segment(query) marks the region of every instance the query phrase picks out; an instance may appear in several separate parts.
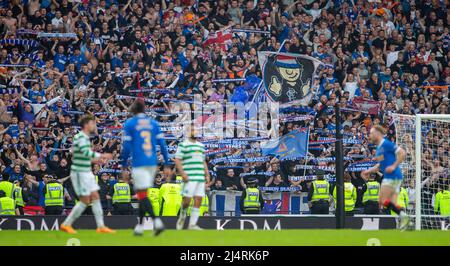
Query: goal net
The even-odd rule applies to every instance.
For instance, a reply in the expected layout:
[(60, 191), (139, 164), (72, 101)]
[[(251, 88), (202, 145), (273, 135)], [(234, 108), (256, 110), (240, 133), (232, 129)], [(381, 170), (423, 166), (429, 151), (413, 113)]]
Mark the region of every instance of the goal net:
[(449, 154), (450, 150), (450, 115), (420, 115), (412, 116), (408, 115), (392, 114), (395, 127), (396, 139), (396, 144), (406, 150), (406, 155), (405, 161), (401, 165), (404, 178), (402, 188), (407, 195), (406, 210), (413, 218), (416, 230), (425, 229), (442, 229), (447, 230), (450, 226), (450, 207), (448, 202), (450, 201), (450, 158)]

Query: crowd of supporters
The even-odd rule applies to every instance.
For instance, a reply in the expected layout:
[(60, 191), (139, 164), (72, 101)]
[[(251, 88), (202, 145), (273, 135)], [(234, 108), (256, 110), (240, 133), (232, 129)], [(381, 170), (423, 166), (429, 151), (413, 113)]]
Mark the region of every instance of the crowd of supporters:
[[(117, 159), (121, 148), (121, 128), (134, 97), (142, 96), (147, 99), (149, 113), (163, 125), (170, 151), (174, 153), (177, 142), (175, 125), (171, 124), (178, 115), (169, 112), (173, 103), (191, 101), (194, 95), (200, 96), (203, 104), (229, 102), (235, 91), (244, 81), (215, 83), (215, 79), (237, 79), (251, 76), (262, 77), (262, 68), (258, 60), (258, 51), (277, 51), (309, 55), (322, 61), (327, 66), (320, 69), (314, 84), (314, 96), (308, 107), (293, 106), (285, 110), (290, 116), (310, 115), (298, 121), (281, 121), (280, 132), (285, 134), (299, 127), (310, 127), (310, 147), (307, 159), (281, 161), (275, 158), (257, 161), (227, 162), (218, 158), (263, 158), (256, 141), (209, 150), (209, 166), (212, 173), (211, 190), (243, 190), (248, 176), (256, 177), (261, 187), (291, 188), (296, 191), (308, 191), (308, 176), (314, 176), (317, 169), (334, 174), (334, 142), (325, 141), (334, 138), (335, 116), (332, 108), (337, 100), (342, 108), (342, 127), (347, 143), (344, 148), (347, 166), (374, 157), (374, 147), (368, 143), (368, 131), (374, 125), (384, 125), (388, 131), (388, 137), (395, 138), (391, 114), (449, 114), (450, 55), (448, 50), (450, 17), (445, 1), (431, 0), (417, 1), (277, 0), (273, 1), (255, 0), (178, 0), (172, 1), (132, 0), (4, 0), (0, 3), (0, 107), (1, 177), (22, 186), (28, 206), (43, 205), (43, 184), (51, 177), (63, 183), (67, 191), (66, 205), (76, 199), (68, 177), (70, 173), (72, 136), (79, 130), (77, 120), (81, 114), (94, 114), (97, 120), (98, 134), (92, 138), (95, 150), (114, 154), (114, 160), (104, 164), (93, 164), (93, 172), (97, 175), (104, 208), (110, 198), (111, 187), (117, 180), (118, 175), (130, 175), (119, 171)], [(444, 127), (426, 140), (440, 147), (425, 152), (424, 159), (437, 179), (447, 178), (449, 167), (450, 137), (448, 128)], [(353, 108), (352, 101), (355, 97), (378, 101), (379, 107), (375, 115)], [(225, 35), (225, 30), (233, 34), (226, 42), (217, 41), (204, 45), (211, 34)], [(365, 186), (359, 171), (348, 169), (359, 191)]]

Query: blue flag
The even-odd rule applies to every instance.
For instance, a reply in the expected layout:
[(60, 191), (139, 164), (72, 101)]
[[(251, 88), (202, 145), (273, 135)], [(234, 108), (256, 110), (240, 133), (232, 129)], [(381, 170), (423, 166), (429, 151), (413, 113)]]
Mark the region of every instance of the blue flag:
[(244, 84), (235, 88), (234, 92), (231, 97), (231, 101), (235, 103), (237, 102), (241, 102), (245, 104), (249, 100), (249, 96), (255, 94), (255, 92), (261, 82), (261, 79), (254, 75), (253, 75), (246, 77)]
[(238, 86), (240, 87), (236, 87), (231, 97), (231, 101), (234, 103), (239, 102), (241, 102), (245, 104), (248, 100), (248, 94), (245, 87), (243, 86)]
[(247, 77), (246, 78), (245, 85), (249, 91), (253, 91), (254, 94), (254, 89), (255, 91), (261, 82), (263, 80), (255, 75), (251, 75)]
[(264, 156), (273, 155), (279, 158), (279, 159), (296, 158), (306, 157), (308, 149), (309, 132), (307, 128), (302, 128), (294, 130), (280, 138), (275, 140), (271, 140), (261, 145), (261, 149)]

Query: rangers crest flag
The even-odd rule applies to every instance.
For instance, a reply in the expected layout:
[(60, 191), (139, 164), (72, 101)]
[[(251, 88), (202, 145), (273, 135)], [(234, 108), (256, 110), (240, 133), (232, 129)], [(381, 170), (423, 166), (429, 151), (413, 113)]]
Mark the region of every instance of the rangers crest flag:
[(313, 94), (313, 89), (314, 79), (317, 67), (323, 64), (320, 60), (309, 56), (297, 54), (287, 53), (269, 52), (265, 51), (258, 54), (260, 66), (263, 66), (263, 81), (266, 94), (271, 101), (278, 102), (282, 106), (297, 104), (303, 105), (307, 105), (311, 99)]

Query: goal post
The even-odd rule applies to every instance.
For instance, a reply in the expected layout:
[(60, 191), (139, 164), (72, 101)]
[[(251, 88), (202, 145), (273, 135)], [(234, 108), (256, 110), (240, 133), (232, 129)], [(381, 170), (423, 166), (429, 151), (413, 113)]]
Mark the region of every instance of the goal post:
[(447, 198), (450, 192), (450, 163), (449, 154), (450, 137), (449, 133), (450, 129), (450, 115), (430, 114), (419, 114), (414, 116), (397, 114), (392, 114), (393, 121), (395, 126), (396, 139), (397, 145), (405, 149), (406, 153), (405, 161), (401, 165), (402, 172), (404, 176), (403, 189), (407, 190), (410, 197), (407, 210), (415, 222), (415, 230), (428, 229), (444, 229), (448, 228), (450, 224), (449, 213), (440, 208), (440, 200), (444, 192)]
[[(422, 125), (423, 122), (428, 123), (435, 121), (446, 121), (447, 127), (450, 122), (450, 115), (423, 114), (418, 114), (414, 116), (415, 122), (415, 182), (416, 186), (415, 201), (415, 230), (422, 230), (422, 180), (423, 182), (422, 173), (422, 154), (423, 150)], [(430, 216), (429, 218), (433, 219), (433, 214), (427, 214)], [(434, 217), (438, 219), (438, 216)], [(431, 227), (426, 229), (432, 229)], [(430, 226), (433, 227), (433, 225)]]
[[(421, 127), (422, 115), (416, 115), (415, 120), (415, 160), (415, 183), (416, 185), (415, 202), (419, 204), (415, 204), (415, 230), (421, 230), (421, 184), (421, 156), (421, 148), (422, 138)], [(419, 188), (419, 191), (416, 190)]]

